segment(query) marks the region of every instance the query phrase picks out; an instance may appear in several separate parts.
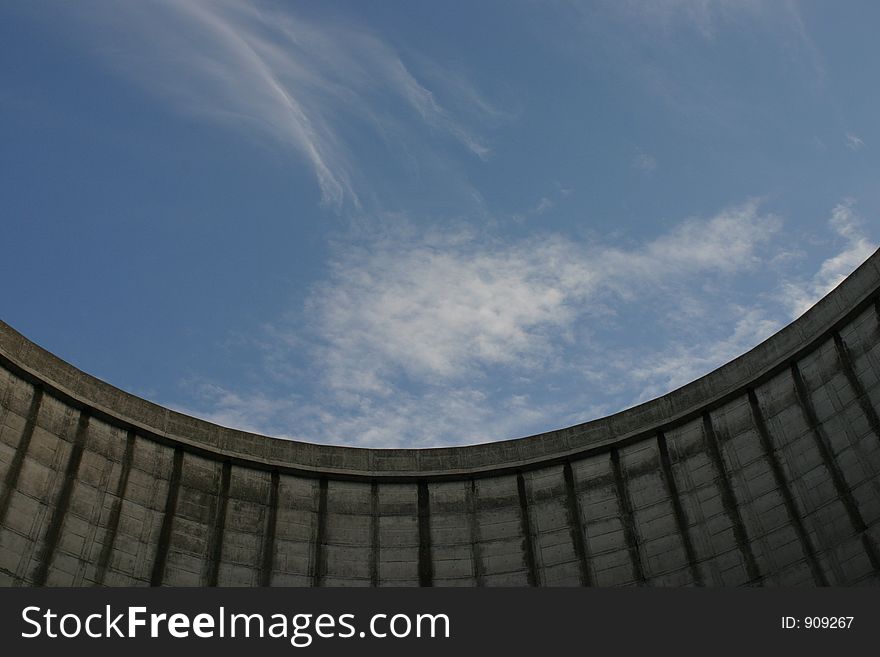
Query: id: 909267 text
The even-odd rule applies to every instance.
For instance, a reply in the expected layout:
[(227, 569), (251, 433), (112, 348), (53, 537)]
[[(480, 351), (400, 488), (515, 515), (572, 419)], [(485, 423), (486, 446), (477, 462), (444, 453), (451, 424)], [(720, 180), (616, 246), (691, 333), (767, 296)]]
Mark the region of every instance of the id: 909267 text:
[(781, 619), (781, 625), (782, 629), (851, 629), (854, 620), (854, 616), (807, 616), (803, 617), (783, 616)]

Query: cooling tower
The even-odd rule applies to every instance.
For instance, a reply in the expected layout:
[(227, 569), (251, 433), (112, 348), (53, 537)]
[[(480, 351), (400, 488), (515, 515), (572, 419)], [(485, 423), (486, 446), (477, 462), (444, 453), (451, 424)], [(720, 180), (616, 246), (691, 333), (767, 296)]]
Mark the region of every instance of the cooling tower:
[(3, 585), (352, 586), (845, 586), (880, 583), (880, 251), (810, 311), (743, 356), (665, 396), (602, 419), (517, 440), (438, 449), (358, 449), (281, 440), (217, 426), (137, 398), (76, 369), (0, 322), (0, 579)]

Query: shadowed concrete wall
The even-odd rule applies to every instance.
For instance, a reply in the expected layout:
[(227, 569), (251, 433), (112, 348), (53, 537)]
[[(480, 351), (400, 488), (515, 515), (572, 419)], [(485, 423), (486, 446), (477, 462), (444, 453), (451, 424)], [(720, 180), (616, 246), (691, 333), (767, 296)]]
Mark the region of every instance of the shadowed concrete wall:
[(179, 414), (123, 392), (64, 363), (0, 322), (0, 585), (197, 585), (442, 586), (561, 585), (618, 586), (852, 585), (880, 582), (880, 251), (807, 314), (742, 357), (668, 395), (606, 418), (528, 438), (466, 447), (417, 450), (365, 450), (285, 441), (228, 429)]

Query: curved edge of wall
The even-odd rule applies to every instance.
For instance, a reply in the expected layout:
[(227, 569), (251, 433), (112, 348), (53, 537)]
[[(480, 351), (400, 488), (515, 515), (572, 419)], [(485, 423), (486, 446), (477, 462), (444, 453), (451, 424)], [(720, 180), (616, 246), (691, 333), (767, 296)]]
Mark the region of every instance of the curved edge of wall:
[(609, 449), (610, 444), (621, 447), (698, 417), (776, 375), (801, 356), (810, 352), (872, 304), (880, 291), (880, 249), (843, 282), (798, 319), (746, 353), (710, 373), (664, 396), (600, 419), (523, 438), (459, 447), (419, 449), (370, 449), (317, 444), (274, 438), (224, 427), (171, 410), (116, 388), (74, 367), (24, 337), (0, 320), (0, 364), (21, 378), (48, 391), (53, 396), (115, 426), (192, 453), (253, 468), (311, 476), (324, 476), (339, 479), (404, 481), (453, 479), (497, 474), (556, 464)]

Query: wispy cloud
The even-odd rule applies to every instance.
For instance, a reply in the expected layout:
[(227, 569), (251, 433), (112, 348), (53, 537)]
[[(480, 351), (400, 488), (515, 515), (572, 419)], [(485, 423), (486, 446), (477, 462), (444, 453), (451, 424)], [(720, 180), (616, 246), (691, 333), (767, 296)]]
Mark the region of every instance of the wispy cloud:
[(550, 210), (555, 206), (555, 202), (551, 199), (547, 197), (542, 197), (535, 207), (534, 209), (534, 213), (540, 215)]
[(715, 304), (714, 311), (721, 313), (733, 322), (733, 329), (729, 334), (718, 337), (708, 336), (685, 343), (681, 342), (668, 344), (663, 350), (650, 353), (626, 354), (621, 359), (611, 359), (612, 371), (628, 379), (636, 392), (634, 401), (646, 401), (686, 384), (700, 376), (744, 353), (780, 329), (782, 325), (778, 317), (770, 316), (765, 308), (743, 306), (732, 304), (728, 306), (721, 300)]
[(626, 247), (547, 234), (512, 242), (462, 229), (423, 233), (403, 221), (368, 243), (340, 247), (327, 281), (315, 288), (300, 321), (272, 325), (272, 360), (284, 359), (284, 344), (307, 350), (314, 365), (297, 383), (312, 386), (305, 397), (285, 398), (264, 390), (239, 393), (209, 385), (197, 386), (200, 397), (195, 406), (211, 409), (203, 414), (214, 420), (312, 440), (369, 445), (424, 445), (481, 441), (546, 429), (565, 419), (572, 422), (610, 411), (620, 401), (587, 385), (591, 373), (613, 374), (626, 383), (630, 402), (650, 386), (661, 388), (741, 348), (759, 329), (742, 328), (728, 343), (693, 355), (681, 352), (674, 375), (659, 359), (652, 369), (642, 356), (643, 369), (621, 369), (597, 331), (619, 331), (630, 310), (662, 304), (664, 313), (697, 313), (682, 288), (725, 282), (735, 275), (752, 271), (763, 259), (762, 252), (779, 229), (780, 220), (750, 202), (706, 218), (692, 218), (639, 245)]
[(599, 312), (609, 294), (626, 301), (667, 281), (701, 272), (733, 272), (757, 264), (757, 248), (779, 228), (779, 219), (758, 213), (755, 202), (704, 219), (691, 219), (637, 249), (582, 244), (556, 236), (544, 236), (515, 243), (486, 244), (466, 233), (386, 238), (344, 253), (335, 263), (331, 280), (316, 291), (307, 312), (318, 320), (322, 358), (331, 388), (389, 394), (393, 391), (390, 381), (399, 373), (422, 382), (470, 377), (483, 366), (505, 364), (514, 367), (546, 367), (559, 333), (565, 331), (577, 317)]
[[(494, 239), (466, 228), (439, 230), (427, 234), (402, 221), (390, 226), (369, 244), (340, 246), (328, 280), (314, 289), (301, 320), (278, 321), (267, 329), (272, 362), (284, 361), (290, 349), (308, 354), (313, 366), (297, 375), (265, 367), (271, 386), (238, 392), (202, 382), (188, 384), (197, 393), (187, 409), (217, 422), (299, 439), (366, 446), (421, 446), (470, 443), (516, 436), (583, 421), (665, 393), (696, 378), (755, 346), (830, 290), (874, 250), (850, 199), (834, 207), (828, 226), (842, 245), (809, 279), (783, 279), (776, 295), (765, 283), (763, 295), (742, 293), (744, 277), (762, 275), (780, 266), (792, 267), (790, 236), (780, 239), (781, 220), (752, 201), (705, 218), (689, 218), (645, 242), (624, 246), (547, 234), (513, 242)], [(650, 331), (651, 341), (639, 342), (640, 329)], [(279, 388), (297, 391), (285, 396)]]
[(855, 201), (847, 198), (833, 209), (828, 225), (842, 243), (840, 250), (833, 256), (824, 260), (820, 268), (811, 278), (790, 280), (784, 284), (782, 299), (789, 309), (791, 318), (798, 317), (834, 288), (877, 248), (877, 244), (869, 239), (864, 230), (864, 222), (855, 210)]
[[(718, 48), (728, 48), (730, 39), (746, 35), (767, 60), (751, 64), (764, 67), (770, 62), (782, 64), (813, 92), (824, 85), (827, 75), (823, 56), (813, 39), (802, 14), (802, 8), (796, 0), (654, 0), (647, 2), (640, 0), (569, 0), (568, 5), (580, 19), (570, 22), (589, 36), (580, 40), (592, 51), (598, 46), (609, 51), (601, 57), (617, 63), (621, 79), (632, 79), (650, 94), (662, 100), (665, 108), (688, 117), (687, 121), (735, 130), (745, 117), (756, 112), (755, 102), (742, 92), (750, 92), (751, 85), (733, 85), (718, 76), (707, 78), (703, 61), (713, 61), (719, 54)], [(744, 57), (752, 57), (750, 46)]]
[[(360, 198), (355, 181), (363, 172), (345, 139), (345, 129), (353, 125), (382, 134), (387, 128), (414, 121), (463, 145), (471, 153), (485, 160), (492, 151), (485, 141), (443, 107), (390, 46), (372, 32), (354, 25), (306, 20), (295, 15), (289, 8), (275, 9), (227, 0), (182, 2), (161, 0), (105, 10), (117, 20), (102, 38), (115, 44), (102, 50), (114, 65), (180, 110), (214, 119), (236, 130), (265, 135), (294, 149), (307, 161), (317, 178), (323, 200), (328, 206), (359, 205)], [(491, 112), (491, 105), (471, 87), (461, 86), (477, 106), (475, 113)]]
[[(569, 399), (557, 404), (535, 405), (526, 395), (511, 395), (499, 401), (477, 387), (469, 386), (433, 390), (419, 395), (401, 390), (392, 403), (382, 403), (367, 397), (355, 408), (340, 408), (331, 404), (305, 403), (298, 399), (258, 392), (239, 393), (211, 384), (196, 385), (196, 395), (192, 406), (176, 406), (177, 410), (223, 425), (284, 438), (363, 447), (423, 447), (484, 442), (519, 435), (530, 427), (536, 432), (547, 428), (548, 416), (555, 422), (567, 420), (571, 412)], [(569, 423), (608, 412), (606, 406), (590, 405), (586, 399)]]
[(543, 196), (532, 206), (512, 215), (513, 220), (517, 223), (522, 223), (529, 218), (539, 217), (546, 214), (555, 208), (567, 198), (574, 191), (557, 182), (554, 187), (550, 192)]
[(633, 168), (648, 174), (653, 173), (657, 167), (656, 159), (651, 155), (640, 150), (639, 150), (633, 158), (632, 163)]
[(747, 0), (735, 4), (716, 0), (658, 0), (648, 3), (643, 3), (636, 0), (623, 0), (612, 4), (615, 9), (656, 28), (667, 30), (682, 24), (697, 29), (704, 37), (711, 38), (715, 35), (718, 22), (733, 9), (752, 12), (758, 3)]
[[(607, 4), (614, 11), (638, 22), (646, 28), (665, 32), (684, 27), (695, 31), (708, 40), (713, 40), (722, 26), (738, 22), (744, 19), (780, 27), (794, 36), (800, 47), (807, 49), (812, 56), (818, 56), (801, 17), (797, 3), (793, 0), (777, 0), (770, 2), (763, 0), (654, 0), (650, 3), (637, 0), (615, 0)], [(817, 58), (813, 65), (820, 64)]]
[(849, 149), (853, 151), (857, 151), (864, 147), (865, 143), (859, 136), (849, 132), (846, 135), (846, 144)]

